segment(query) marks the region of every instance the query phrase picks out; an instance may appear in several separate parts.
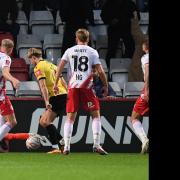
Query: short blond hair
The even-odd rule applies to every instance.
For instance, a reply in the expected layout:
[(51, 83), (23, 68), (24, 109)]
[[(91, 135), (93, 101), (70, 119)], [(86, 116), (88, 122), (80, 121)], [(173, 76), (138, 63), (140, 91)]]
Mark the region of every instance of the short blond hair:
[(28, 58), (32, 58), (32, 56), (34, 56), (38, 58), (42, 57), (42, 51), (39, 49), (34, 48), (30, 48), (29, 50), (28, 48), (28, 55), (27, 53)]
[(14, 47), (14, 42), (10, 39), (3, 39), (1, 43), (1, 47), (3, 47), (9, 49)]
[(89, 40), (89, 34), (88, 30), (84, 29), (78, 29), (76, 32), (76, 38), (78, 38), (78, 40), (84, 43), (84, 42), (88, 42)]

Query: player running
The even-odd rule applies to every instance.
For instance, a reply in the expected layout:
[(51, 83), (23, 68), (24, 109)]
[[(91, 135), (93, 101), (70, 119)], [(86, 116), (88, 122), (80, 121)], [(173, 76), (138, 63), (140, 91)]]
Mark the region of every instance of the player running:
[(104, 98), (106, 97), (108, 92), (108, 85), (105, 73), (101, 65), (98, 54), (96, 50), (88, 46), (89, 38), (89, 32), (85, 29), (80, 29), (76, 31), (76, 39), (77, 45), (67, 49), (62, 57), (58, 67), (56, 75), (56, 79), (54, 89), (55, 93), (58, 93), (58, 80), (66, 63), (68, 63), (68, 77), (69, 81), (68, 88), (68, 94), (67, 103), (66, 107), (67, 117), (66, 121), (64, 125), (64, 139), (65, 145), (63, 153), (66, 155), (70, 153), (70, 143), (73, 129), (73, 125), (77, 114), (79, 104), (81, 101), (83, 108), (87, 111), (89, 111), (92, 117), (92, 127), (94, 144), (93, 147), (93, 151), (98, 153), (102, 155), (106, 155), (108, 153), (100, 146), (101, 124), (100, 113), (100, 109), (99, 102), (92, 88), (93, 86), (92, 67), (94, 64), (104, 85), (102, 89)]
[(144, 75), (144, 87), (140, 96), (136, 101), (132, 112), (131, 119), (132, 124), (136, 134), (137, 134), (140, 139), (142, 143), (142, 148), (141, 153), (143, 153), (143, 154), (147, 152), (149, 147), (149, 139), (148, 139), (141, 123), (139, 120), (141, 116), (142, 116), (149, 111), (149, 44), (148, 40), (147, 40), (143, 43), (142, 48), (145, 53), (146, 54), (142, 56), (141, 60), (142, 68)]

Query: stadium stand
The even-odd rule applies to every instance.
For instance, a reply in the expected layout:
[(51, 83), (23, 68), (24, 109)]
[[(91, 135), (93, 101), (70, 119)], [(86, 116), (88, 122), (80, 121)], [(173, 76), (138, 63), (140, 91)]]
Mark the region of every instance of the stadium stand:
[(22, 81), (20, 84), (20, 86), (18, 90), (16, 92), (16, 96), (19, 97), (25, 97), (23, 96), (30, 97), (34, 96), (38, 97), (41, 97), (41, 93), (38, 83), (35, 81)]
[(109, 73), (108, 69), (105, 59), (100, 58), (101, 63), (104, 70), (108, 78), (108, 71)]
[(16, 49), (17, 47), (17, 52), (20, 58), (24, 58), (26, 62), (26, 64), (30, 64), (30, 63), (27, 57), (27, 50), (32, 47), (42, 49), (42, 45), (39, 38), (37, 38), (39, 37), (34, 35), (28, 34), (19, 34), (17, 38), (17, 44)]
[(99, 35), (102, 36), (107, 36), (107, 27), (102, 20), (100, 15), (101, 11), (102, 10), (93, 10), (94, 17), (94, 21), (95, 25), (93, 26), (89, 24), (91, 23), (87, 22), (89, 31), (90, 31), (92, 43), (92, 47), (96, 48), (96, 42)]
[(140, 19), (139, 24), (141, 29), (143, 33), (143, 34), (147, 35), (148, 33), (149, 18), (149, 13), (147, 12), (140, 12)]
[(108, 43), (107, 35), (98, 35), (95, 40), (95, 47), (98, 51), (99, 53), (100, 49), (107, 49)]
[(148, 25), (149, 23), (149, 12), (140, 12), (140, 20), (139, 24), (141, 25), (144, 24)]
[(1, 41), (4, 39), (12, 39), (10, 40), (14, 41), (14, 39), (12, 35), (13, 34), (11, 34), (8, 32), (1, 32), (0, 30), (0, 43), (1, 45)]
[(138, 97), (141, 93), (142, 90), (144, 86), (144, 82), (126, 82), (124, 85), (123, 97), (127, 98)]
[(19, 34), (28, 34), (28, 21), (24, 11), (20, 11), (22, 10), (18, 11), (18, 15), (16, 20), (16, 24), (17, 22), (20, 26)]
[(13, 87), (10, 81), (6, 81), (6, 94), (11, 97), (11, 96), (14, 97), (15, 96), (15, 92)]
[(58, 60), (61, 56), (61, 52), (62, 44), (63, 37), (61, 35), (57, 34), (46, 34), (44, 39), (43, 48), (46, 59), (51, 61), (52, 63), (57, 64)]
[(109, 84), (116, 93), (117, 97), (123, 97), (123, 94), (121, 88), (117, 82), (109, 82)]
[(111, 58), (110, 61), (110, 68), (109, 73), (110, 77), (113, 82), (117, 82), (119, 83), (122, 88), (124, 84), (124, 83), (128, 81), (128, 73), (131, 61), (131, 59), (127, 58)]
[(64, 23), (63, 23), (59, 14), (59, 10), (58, 9), (56, 16), (56, 32), (57, 30), (58, 34), (63, 35), (64, 31)]
[(32, 11), (30, 12), (29, 27), (33, 35), (35, 35), (39, 37), (42, 42), (44, 39), (45, 34), (50, 34), (54, 33), (54, 20), (52, 15), (51, 12), (47, 11)]
[(101, 18), (100, 13), (101, 15), (101, 10), (93, 10), (94, 18), (95, 24), (104, 24), (104, 23)]
[[(97, 50), (99, 54), (100, 59), (101, 58), (104, 58), (105, 60), (108, 48), (108, 39), (107, 35), (97, 35), (95, 41), (94, 40), (95, 47)], [(116, 58), (121, 58), (123, 54), (123, 42), (122, 38), (119, 42), (118, 48), (116, 54)]]
[(28, 81), (29, 79), (29, 71), (28, 67), (29, 68), (24, 59), (22, 58), (14, 58), (12, 61), (10, 70), (11, 74), (19, 80), (22, 81)]

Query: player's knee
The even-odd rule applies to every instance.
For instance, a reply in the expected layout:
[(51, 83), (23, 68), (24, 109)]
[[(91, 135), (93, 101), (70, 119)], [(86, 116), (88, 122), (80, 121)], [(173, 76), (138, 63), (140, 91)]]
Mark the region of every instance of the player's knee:
[(133, 115), (131, 115), (130, 119), (131, 123), (132, 123), (134, 119)]
[(131, 116), (130, 121), (133, 123), (138, 120), (139, 120), (140, 116), (140, 114), (134, 111), (133, 111)]

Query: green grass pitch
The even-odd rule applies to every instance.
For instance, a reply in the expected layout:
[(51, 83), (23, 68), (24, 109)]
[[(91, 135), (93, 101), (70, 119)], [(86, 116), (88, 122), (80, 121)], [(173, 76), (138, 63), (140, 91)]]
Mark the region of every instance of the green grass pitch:
[(91, 153), (72, 153), (67, 156), (63, 155), (40, 153), (31, 153), (0, 153), (0, 179), (5, 180), (148, 180), (149, 160), (149, 156), (147, 155), (136, 154), (120, 153), (111, 153), (106, 156), (102, 156), (97, 154)]

